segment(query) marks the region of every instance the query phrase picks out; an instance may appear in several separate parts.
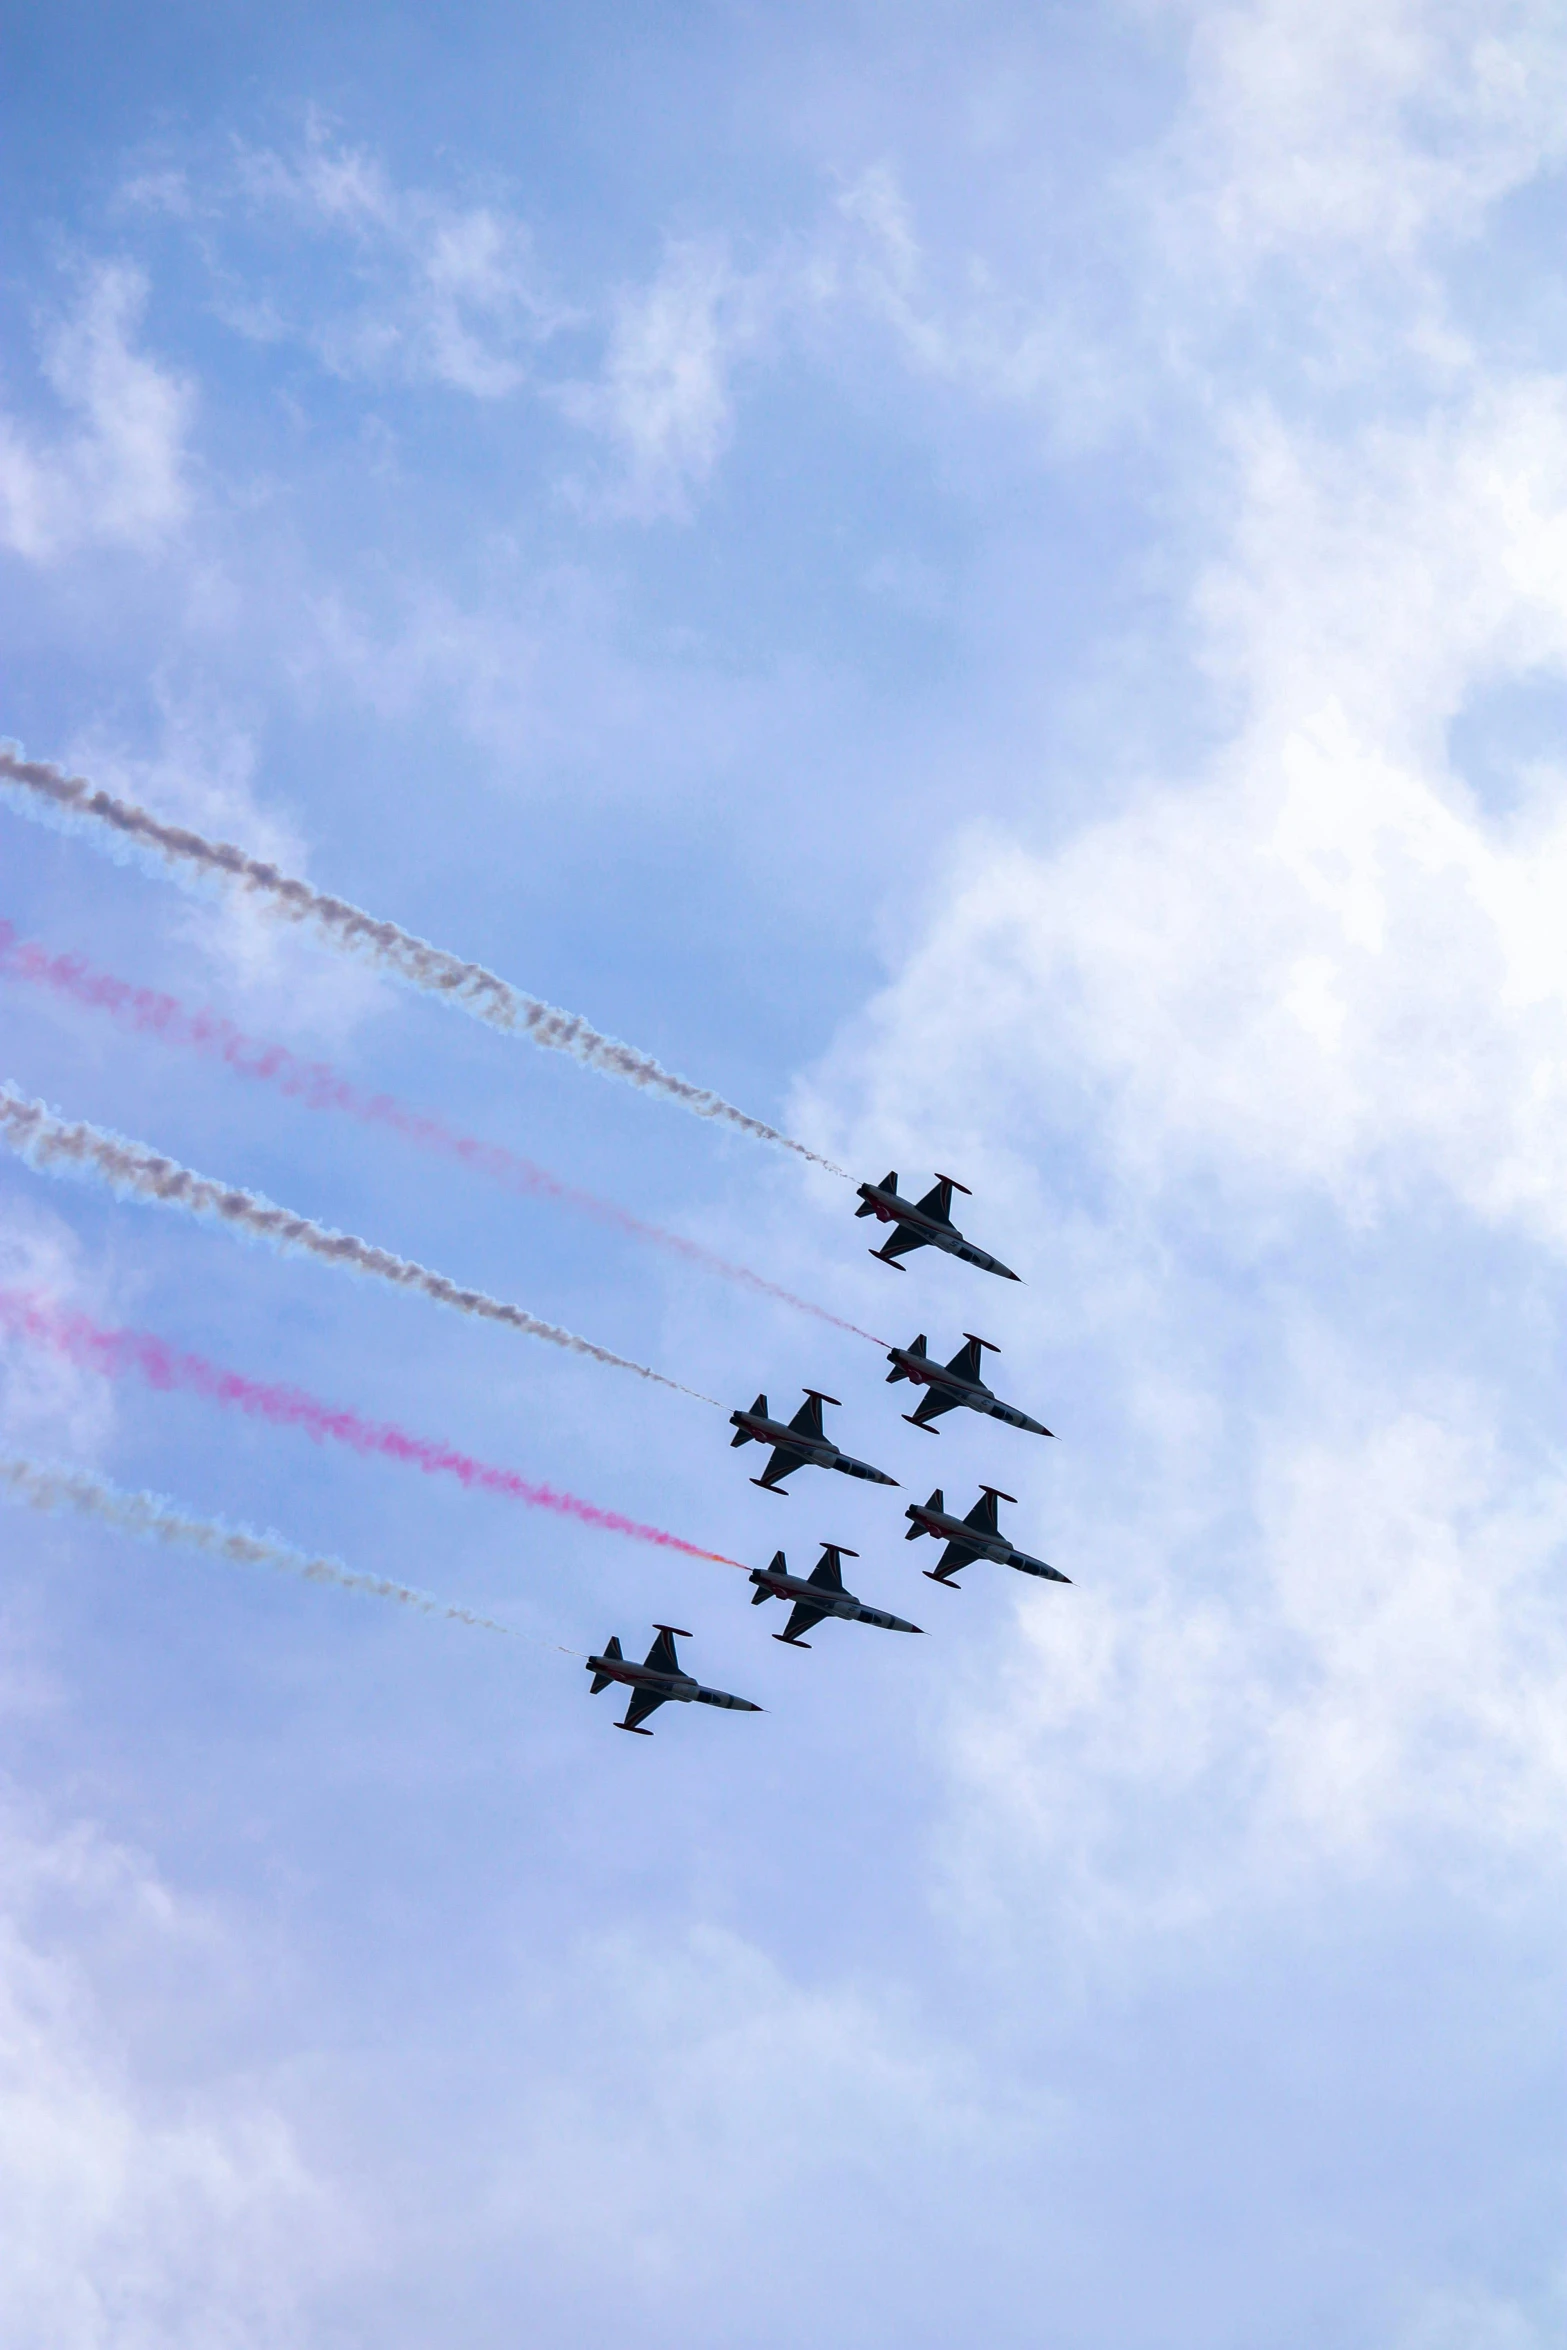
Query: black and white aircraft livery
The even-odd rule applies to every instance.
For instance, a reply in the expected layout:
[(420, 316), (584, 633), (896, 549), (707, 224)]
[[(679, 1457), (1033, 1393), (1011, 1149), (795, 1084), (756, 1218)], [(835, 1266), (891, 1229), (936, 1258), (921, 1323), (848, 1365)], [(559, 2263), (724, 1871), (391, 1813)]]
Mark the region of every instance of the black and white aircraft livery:
[(674, 1644), (676, 1637), (693, 1637), (689, 1632), (665, 1625), (654, 1625), (658, 1635), (641, 1665), (625, 1660), (617, 1635), (610, 1638), (604, 1653), (587, 1658), (586, 1667), (593, 1675), (589, 1694), (598, 1695), (611, 1681), (628, 1686), (633, 1692), (624, 1718), (615, 1727), (637, 1734), (651, 1737), (652, 1733), (640, 1727), (646, 1716), (668, 1701), (693, 1702), (731, 1710), (762, 1711), (762, 1707), (735, 1695), (700, 1685), (681, 1668)]
[(859, 1555), (839, 1545), (825, 1544), (820, 1561), (808, 1579), (789, 1574), (784, 1551), (776, 1551), (769, 1568), (751, 1570), (750, 1581), (756, 1587), (751, 1604), (760, 1605), (775, 1597), (795, 1602), (785, 1631), (772, 1635), (777, 1642), (802, 1647), (810, 1647), (800, 1636), (826, 1617), (837, 1617), (910, 1633), (920, 1633), (922, 1628), (886, 1612), (869, 1606), (843, 1587), (840, 1559)]
[(890, 1171), (879, 1185), (862, 1184), (857, 1187), (861, 1204), (855, 1211), (857, 1217), (873, 1216), (896, 1227), (880, 1249), (869, 1252), (880, 1261), (890, 1264), (919, 1247), (933, 1245), (1001, 1278), (1017, 1281), (1021, 1278), (994, 1257), (970, 1244), (951, 1222), (951, 1199), (954, 1189), (972, 1197), (967, 1187), (939, 1173), (932, 1189), (917, 1204), (899, 1197), (897, 1171)]
[(910, 1505), (904, 1514), (912, 1522), (905, 1539), (911, 1542), (927, 1534), (947, 1544), (936, 1570), (926, 1570), (927, 1578), (957, 1589), (951, 1578), (966, 1565), (982, 1558), (1040, 1578), (1070, 1583), (1070, 1578), (1046, 1563), (1016, 1549), (998, 1529), (998, 1500), (1014, 1502), (1016, 1498), (984, 1485), (979, 1500), (966, 1517), (960, 1519), (946, 1511), (942, 1489), (935, 1489), (926, 1505)]
[(734, 1411), (729, 1422), (737, 1431), (730, 1448), (737, 1448), (753, 1441), (773, 1446), (772, 1456), (761, 1476), (750, 1481), (765, 1490), (777, 1491), (783, 1479), (802, 1466), (811, 1465), (834, 1470), (863, 1480), (894, 1486), (898, 1481), (878, 1469), (843, 1453), (823, 1432), (822, 1405), (839, 1401), (818, 1391), (806, 1389), (806, 1402), (787, 1425), (769, 1418), (766, 1393), (759, 1394), (749, 1412)]
[(943, 1366), (930, 1361), (926, 1337), (922, 1332), (907, 1348), (892, 1348), (886, 1358), (893, 1366), (887, 1384), (907, 1379), (927, 1390), (913, 1413), (902, 1415), (909, 1424), (936, 1434), (929, 1423), (960, 1405), (1024, 1430), (1050, 1438), (1054, 1433), (1016, 1408), (999, 1400), (981, 1379), (981, 1350), (1000, 1351), (993, 1343), (966, 1332), (966, 1345)]

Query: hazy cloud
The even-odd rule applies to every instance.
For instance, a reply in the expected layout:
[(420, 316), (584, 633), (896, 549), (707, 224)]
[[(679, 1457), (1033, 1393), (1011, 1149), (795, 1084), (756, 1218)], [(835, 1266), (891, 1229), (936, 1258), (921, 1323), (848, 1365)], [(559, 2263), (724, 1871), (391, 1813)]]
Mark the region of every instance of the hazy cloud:
[(27, 559), (46, 564), (90, 544), (124, 544), (146, 552), (160, 544), (189, 510), (185, 443), (195, 404), (191, 385), (133, 347), (148, 292), (141, 272), (125, 263), (100, 263), (85, 273), (75, 308), (43, 334), (43, 372), (73, 424), (49, 438), (13, 417), (0, 416), (0, 540)]

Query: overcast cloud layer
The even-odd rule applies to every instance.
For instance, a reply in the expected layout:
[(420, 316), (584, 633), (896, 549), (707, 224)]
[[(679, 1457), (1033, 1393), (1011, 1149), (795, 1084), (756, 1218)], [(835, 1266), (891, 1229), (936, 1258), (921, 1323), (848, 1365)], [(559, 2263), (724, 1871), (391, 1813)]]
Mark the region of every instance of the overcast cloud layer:
[[(967, 1229), (1026, 1277), (1015, 1289), (947, 1259), (872, 1266), (849, 1186), (415, 998), (219, 889), (190, 889), (0, 808), (0, 920), (508, 1150), (827, 1309), (836, 1329), (602, 1221), (585, 1221), (0, 972), (7, 1084), (740, 1404), (828, 1388), (840, 1441), (900, 1479), (898, 1493), (803, 1471), (780, 1506), (706, 1406), (120, 1199), (0, 1166), (0, 1283), (418, 1433), (743, 1561), (851, 1545), (855, 1589), (927, 1628), (917, 1643), (838, 1623), (792, 1654), (732, 1569), (562, 1521), (5, 1340), (0, 1451), (107, 1480), (517, 1627), (521, 1642), (9, 1508), (0, 1627), (0, 2335), (18, 2350), (642, 2343), (1175, 2350), (1544, 2350), (1562, 2337), (1567, 1461), (1559, 1432), (1567, 1237), (1567, 317), (1559, 265), (1567, 38), (1552, 6), (1238, 5), (558, 15), (126, 20), (94, 5), (13, 24), (0, 473), (8, 737), (564, 1005), (863, 1177), (959, 1175)], [(915, 1442), (864, 1330), (950, 1354), (970, 1327), (999, 1344), (993, 1384), (1061, 1433), (1055, 1445), (958, 1413)], [(575, 1656), (690, 1624), (689, 1665), (766, 1713), (671, 1708), (623, 1751)], [(964, 1510), (982, 1481), (1069, 1590), (978, 1565), (937, 1591), (899, 1513), (938, 1484)]]

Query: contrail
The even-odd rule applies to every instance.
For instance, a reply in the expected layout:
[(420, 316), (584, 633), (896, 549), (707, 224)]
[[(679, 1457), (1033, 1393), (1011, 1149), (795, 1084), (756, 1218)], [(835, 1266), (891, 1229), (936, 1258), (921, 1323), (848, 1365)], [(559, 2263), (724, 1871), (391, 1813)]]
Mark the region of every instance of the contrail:
[(8, 1498), (41, 1511), (72, 1510), (144, 1539), (191, 1548), (242, 1565), (263, 1565), (393, 1601), (419, 1611), (506, 1635), (512, 1627), (391, 1580), (356, 1572), (331, 1557), (309, 1555), (272, 1536), (188, 1516), (164, 1498), (149, 1492), (131, 1493), (85, 1472), (48, 1468), (14, 1456), (0, 1459), (0, 1490)]
[(173, 996), (95, 970), (78, 954), (53, 955), (38, 943), (20, 939), (11, 923), (0, 917), (0, 976), (22, 980), (123, 1021), (138, 1033), (219, 1058), (235, 1074), (276, 1085), (280, 1092), (314, 1110), (337, 1110), (366, 1124), (389, 1128), (417, 1146), (460, 1163), (523, 1196), (551, 1199), (764, 1295), (883, 1348), (889, 1342), (693, 1240), (659, 1227), (498, 1145), (451, 1130), (443, 1121), (382, 1093), (368, 1093), (325, 1063), (306, 1061), (282, 1045), (244, 1035), (227, 1020), (207, 1010), (188, 1012)]
[(495, 1494), (690, 1557), (738, 1567), (743, 1563), (509, 1470), (482, 1463), (442, 1442), (416, 1437), (389, 1423), (368, 1421), (350, 1409), (331, 1406), (294, 1387), (253, 1381), (145, 1332), (101, 1329), (85, 1315), (31, 1291), (0, 1288), (0, 1335), (21, 1339), (113, 1380), (134, 1374), (158, 1390), (190, 1392), (273, 1425), (299, 1428), (317, 1442), (336, 1442), (365, 1457), (384, 1457), (405, 1462), (430, 1475), (450, 1475), (466, 1488)]
[(42, 1172), (94, 1173), (119, 1194), (215, 1218), (229, 1228), (285, 1251), (305, 1252), (345, 1269), (415, 1291), (467, 1315), (490, 1320), (715, 1405), (715, 1400), (511, 1304), (459, 1286), (424, 1266), (277, 1206), (261, 1196), (199, 1175), (141, 1145), (82, 1121), (72, 1126), (0, 1082), (0, 1141)]
[(583, 1018), (520, 991), (481, 965), (460, 959), (389, 922), (384, 922), (228, 844), (210, 842), (196, 832), (162, 823), (147, 812), (47, 763), (24, 760), (16, 750), (0, 747), (0, 786), (13, 807), (28, 815), (57, 823), (111, 850), (144, 855), (180, 877), (203, 876), (236, 884), (280, 917), (311, 927), (328, 942), (508, 1033), (522, 1034), (541, 1047), (563, 1051), (604, 1075), (620, 1079), (757, 1139), (778, 1145), (842, 1177), (847, 1172), (802, 1143), (745, 1113), (714, 1092), (663, 1068), (653, 1057), (599, 1032)]

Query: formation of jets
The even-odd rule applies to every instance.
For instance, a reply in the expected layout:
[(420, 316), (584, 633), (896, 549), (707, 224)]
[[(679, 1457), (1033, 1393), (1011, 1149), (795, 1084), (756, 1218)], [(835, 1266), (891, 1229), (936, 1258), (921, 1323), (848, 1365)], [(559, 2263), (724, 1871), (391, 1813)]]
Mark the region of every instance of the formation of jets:
[[(998, 1351), (990, 1341), (965, 1332), (965, 1344), (944, 1364), (932, 1358), (923, 1332), (909, 1346), (890, 1349), (888, 1383), (909, 1382), (923, 1391), (908, 1423), (934, 1435), (933, 1421), (959, 1406), (1045, 1438), (1054, 1432), (994, 1394), (982, 1377), (982, 1354)], [(844, 1452), (824, 1430), (823, 1407), (838, 1400), (808, 1387), (803, 1405), (787, 1423), (771, 1417), (765, 1391), (749, 1409), (730, 1414), (733, 1449), (755, 1442), (770, 1448), (770, 1459), (753, 1485), (787, 1499), (784, 1481), (804, 1466), (828, 1469), (875, 1484), (897, 1485), (889, 1474)], [(772, 1636), (786, 1646), (808, 1648), (804, 1634), (833, 1617), (914, 1634), (923, 1628), (865, 1602), (844, 1586), (841, 1561), (858, 1553), (828, 1541), (809, 1577), (790, 1574), (784, 1550), (776, 1551), (769, 1566), (749, 1571), (753, 1606), (776, 1598), (792, 1605), (785, 1629)], [(999, 1529), (998, 1502), (1015, 1498), (984, 1484), (977, 1502), (963, 1518), (949, 1513), (939, 1486), (926, 1504), (907, 1507), (909, 1542), (929, 1535), (946, 1546), (928, 1579), (954, 1589), (957, 1572), (981, 1559), (1056, 1583), (1070, 1582), (1060, 1570), (1015, 1547)], [(616, 1637), (587, 1662), (593, 1695), (614, 1683), (631, 1689), (630, 1702), (618, 1728), (642, 1735), (646, 1717), (670, 1699), (742, 1711), (761, 1711), (752, 1701), (700, 1685), (679, 1663), (674, 1640), (693, 1636), (674, 1627), (655, 1625), (656, 1639), (641, 1665), (626, 1659)], [(917, 1203), (899, 1196), (897, 1172), (890, 1172), (880, 1185), (859, 1185), (857, 1217), (873, 1216), (894, 1228), (875, 1257), (901, 1271), (900, 1258), (928, 1244), (1009, 1281), (1020, 1278), (998, 1260), (967, 1241), (950, 1220), (952, 1193), (967, 1189), (946, 1175)]]

